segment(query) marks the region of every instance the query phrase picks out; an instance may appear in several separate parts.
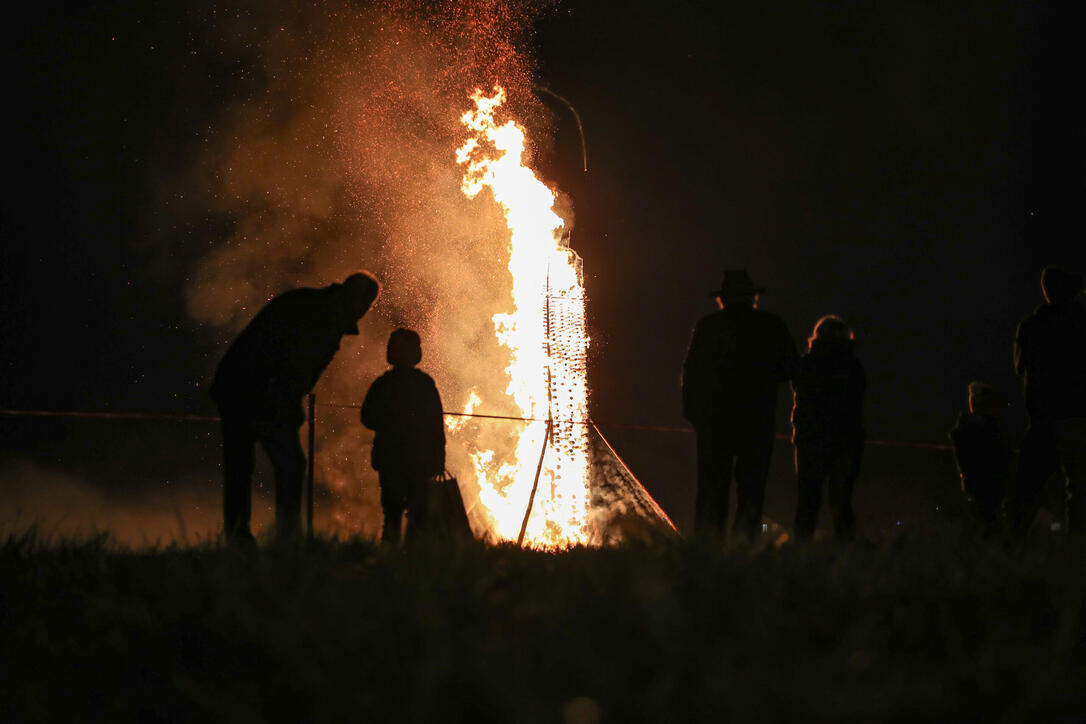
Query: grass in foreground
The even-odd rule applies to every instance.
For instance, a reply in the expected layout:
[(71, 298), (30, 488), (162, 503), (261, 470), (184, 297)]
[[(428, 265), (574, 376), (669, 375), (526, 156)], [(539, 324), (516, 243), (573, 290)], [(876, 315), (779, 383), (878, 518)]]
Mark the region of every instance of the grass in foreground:
[(31, 534), (9, 536), (0, 547), (0, 721), (378, 721), (625, 722), (648, 721), (1079, 721), (1086, 708), (1086, 558), (1080, 545), (1048, 540), (1013, 549), (947, 530), (936, 537), (899, 539), (882, 547), (819, 545), (738, 551), (696, 543), (545, 554), (510, 547), (389, 551), (365, 542), (318, 541), (308, 546), (243, 552), (211, 545), (132, 552), (112, 547), (106, 539), (41, 543)]

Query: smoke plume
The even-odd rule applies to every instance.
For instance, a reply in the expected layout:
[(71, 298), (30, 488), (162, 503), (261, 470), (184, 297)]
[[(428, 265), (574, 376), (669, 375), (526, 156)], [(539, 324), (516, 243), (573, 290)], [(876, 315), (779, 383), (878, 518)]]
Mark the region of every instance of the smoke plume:
[[(241, 72), (249, 92), (216, 113), (183, 191), (187, 213), (213, 215), (228, 222), (193, 268), (187, 288), (187, 307), (196, 324), (217, 330), (221, 346), (273, 295), (297, 286), (324, 286), (362, 267), (375, 273), (384, 285), (383, 296), (362, 322), (360, 338), (347, 338), (317, 387), (318, 401), (358, 402), (384, 367), (384, 346), (391, 329), (406, 325), (421, 333), (424, 357), (420, 367), (435, 378), (447, 409), (461, 409), (474, 388), (492, 413), (506, 414), (514, 410), (505, 395), (507, 355), (495, 339), (492, 316), (509, 310), (508, 233), (497, 206), (487, 194), (469, 202), (460, 191), (461, 172), (453, 153), (466, 137), (460, 122), (473, 89), (504, 85), (509, 98), (505, 112), (527, 127), (533, 141), (549, 137), (549, 117), (532, 90), (532, 62), (524, 48), (534, 19), (544, 10), (538, 3), (480, 0), (473, 2), (387, 2), (369, 6), (323, 4), (298, 10), (270, 11), (255, 3), (226, 10), (218, 4), (197, 10), (204, 51)], [(369, 466), (370, 436), (359, 424), (356, 411), (318, 408), (318, 483), (337, 492), (336, 527), (341, 532), (373, 534), (380, 521), (376, 476)], [(469, 424), (449, 439), (449, 468), (467, 473), (470, 443), (500, 449), (517, 423)]]

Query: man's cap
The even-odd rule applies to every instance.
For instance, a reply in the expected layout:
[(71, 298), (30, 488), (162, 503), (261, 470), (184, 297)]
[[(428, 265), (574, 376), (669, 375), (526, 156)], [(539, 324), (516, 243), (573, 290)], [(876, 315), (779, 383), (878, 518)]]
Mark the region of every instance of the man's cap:
[(766, 288), (755, 288), (747, 270), (725, 270), (720, 288), (709, 293), (710, 297), (720, 297), (725, 299), (757, 295), (764, 292)]
[(372, 305), (380, 293), (380, 284), (372, 274), (366, 271), (358, 271), (348, 276), (342, 284), (331, 286), (339, 291), (340, 297), (343, 301), (343, 308), (345, 317), (343, 334), (354, 336), (359, 334), (357, 321)]
[(374, 299), (378, 296), (380, 289), (380, 285), (376, 278), (367, 271), (361, 270), (350, 275), (344, 280), (343, 285), (354, 295), (366, 297)]

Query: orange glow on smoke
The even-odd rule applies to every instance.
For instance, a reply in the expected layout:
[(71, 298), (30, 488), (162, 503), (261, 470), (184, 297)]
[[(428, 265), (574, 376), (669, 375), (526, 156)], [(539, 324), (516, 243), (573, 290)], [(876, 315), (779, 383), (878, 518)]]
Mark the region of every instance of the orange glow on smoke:
[[(502, 210), (509, 230), (509, 270), (512, 276), (511, 312), (494, 315), (495, 335), (510, 354), (507, 391), (522, 416), (539, 421), (519, 424), (512, 455), (501, 455), (493, 450), (478, 450), (471, 456), (490, 532), (501, 540), (517, 540), (527, 507), (549, 420), (554, 420), (524, 541), (532, 547), (551, 548), (587, 543), (593, 538), (589, 518), (587, 412), (585, 305), (580, 260), (563, 236), (564, 221), (554, 212), (555, 194), (524, 164), (525, 130), (511, 119), (500, 126), (494, 116), (505, 100), (505, 90), (496, 87), (491, 97), (478, 90), (471, 96), (476, 106), (460, 119), (471, 135), (456, 153), (457, 162), (465, 168), (461, 189), (469, 199), (488, 189)], [(474, 391), (464, 411), (487, 406)]]

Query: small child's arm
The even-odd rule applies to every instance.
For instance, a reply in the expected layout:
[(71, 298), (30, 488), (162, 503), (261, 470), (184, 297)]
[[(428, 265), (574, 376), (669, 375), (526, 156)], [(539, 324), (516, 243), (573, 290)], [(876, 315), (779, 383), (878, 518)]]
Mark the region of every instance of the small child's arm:
[(378, 378), (370, 387), (362, 404), (360, 412), (360, 419), (363, 425), (371, 430), (375, 430), (381, 426), (381, 420), (382, 416), (381, 411), (382, 406), (381, 402), (383, 385), (382, 378)]
[(436, 468), (435, 475), (445, 470), (445, 453), (446, 441), (444, 423), (444, 414), (441, 399), (435, 384), (431, 386), (432, 394), (430, 403), (431, 409), (430, 413), (433, 427), (433, 440), (436, 456), (435, 464)]

